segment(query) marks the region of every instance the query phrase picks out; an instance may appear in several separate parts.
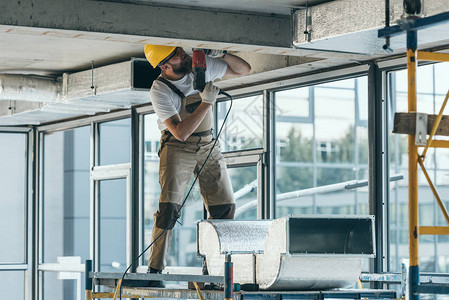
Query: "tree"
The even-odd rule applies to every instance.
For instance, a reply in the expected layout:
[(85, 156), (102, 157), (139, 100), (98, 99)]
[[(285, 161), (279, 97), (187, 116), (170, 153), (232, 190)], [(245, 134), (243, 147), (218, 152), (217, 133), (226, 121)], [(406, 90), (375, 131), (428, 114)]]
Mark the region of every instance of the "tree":
[[(280, 149), (280, 162), (313, 162), (313, 143), (312, 139), (304, 138), (300, 129), (296, 129), (292, 125), (287, 136), (286, 145)], [(276, 183), (277, 193), (282, 193), (294, 190), (298, 190), (313, 187), (313, 168), (304, 168), (284, 166), (279, 166), (277, 169), (277, 178)]]

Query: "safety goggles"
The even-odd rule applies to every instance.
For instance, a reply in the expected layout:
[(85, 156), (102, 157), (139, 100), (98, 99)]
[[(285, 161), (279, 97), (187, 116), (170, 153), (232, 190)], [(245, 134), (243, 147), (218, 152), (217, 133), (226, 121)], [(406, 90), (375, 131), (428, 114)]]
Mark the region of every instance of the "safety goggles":
[(176, 47), (170, 54), (169, 56), (159, 63), (159, 67), (160, 66), (166, 63), (171, 59), (176, 57), (180, 55), (181, 51), (180, 50), (181, 48), (180, 47)]

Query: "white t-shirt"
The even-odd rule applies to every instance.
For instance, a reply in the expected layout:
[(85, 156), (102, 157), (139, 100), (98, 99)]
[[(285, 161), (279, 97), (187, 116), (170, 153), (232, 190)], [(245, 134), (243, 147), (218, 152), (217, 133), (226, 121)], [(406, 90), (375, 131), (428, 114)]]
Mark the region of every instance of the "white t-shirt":
[[(158, 117), (157, 123), (160, 130), (164, 130), (167, 128), (163, 122), (181, 111), (182, 105), (182, 99), (165, 84), (157, 80), (155, 80), (150, 90), (150, 100)], [(218, 78), (222, 79), (227, 69), (227, 64), (221, 59), (217, 59), (206, 57), (206, 67), (207, 65), (205, 76), (206, 82), (213, 81)], [(199, 92), (193, 89), (193, 73), (189, 73), (182, 78), (176, 81), (168, 80), (170, 82), (178, 88), (186, 97)]]

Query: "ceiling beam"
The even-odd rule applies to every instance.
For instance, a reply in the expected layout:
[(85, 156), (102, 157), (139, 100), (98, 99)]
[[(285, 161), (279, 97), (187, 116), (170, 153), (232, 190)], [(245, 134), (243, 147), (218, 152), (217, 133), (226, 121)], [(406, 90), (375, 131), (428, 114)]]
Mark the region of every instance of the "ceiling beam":
[(267, 53), (267, 47), (279, 48), (274, 52), (282, 52), (282, 50), (291, 50), (291, 27), (290, 16), (254, 14), (194, 9), (185, 7), (179, 8), (127, 3), (81, 0), (76, 1), (68, 0), (42, 0), (38, 1), (30, 0), (2, 1), (0, 5), (0, 25), (28, 27), (33, 27), (43, 29), (71, 31), (84, 33), (88, 35), (92, 33), (111, 34), (113, 39), (117, 35), (126, 40), (127, 35), (131, 42), (166, 44), (195, 45), (199, 47), (203, 44), (206, 48), (208, 42), (219, 43), (221, 47), (237, 51), (249, 51)]

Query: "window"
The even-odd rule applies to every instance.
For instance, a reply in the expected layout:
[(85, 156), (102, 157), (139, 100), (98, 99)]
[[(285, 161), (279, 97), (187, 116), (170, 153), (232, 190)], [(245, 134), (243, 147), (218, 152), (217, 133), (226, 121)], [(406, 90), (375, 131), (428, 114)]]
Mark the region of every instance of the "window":
[(126, 178), (109, 180), (103, 180), (99, 182), (99, 226), (98, 230), (99, 238), (99, 263), (101, 272), (123, 272), (127, 268), (126, 255), (126, 191)]
[[(342, 80), (314, 86), (292, 89), (275, 93), (276, 175), (276, 216), (280, 217), (289, 214), (311, 214), (315, 213), (328, 214), (357, 214), (368, 213), (368, 187), (350, 191), (341, 188), (323, 193), (319, 193), (319, 187), (327, 186), (352, 180), (368, 179), (367, 96), (367, 77), (359, 78)], [(305, 195), (298, 197), (289, 192), (294, 192), (314, 188)]]
[[(389, 129), (389, 148), (390, 174), (403, 174), (407, 177), (403, 180), (390, 183), (390, 251), (391, 255), (390, 264), (390, 271), (401, 272), (401, 260), (408, 257), (408, 175), (408, 148), (407, 135), (392, 133), (394, 112), (408, 112), (407, 83), (407, 70), (388, 73), (389, 106), (391, 111), (391, 117), (388, 123)], [(417, 111), (432, 114), (437, 114), (449, 88), (446, 78), (449, 71), (449, 62), (418, 67), (417, 74)], [(447, 262), (449, 258), (449, 236), (420, 235), (419, 239), (420, 249), (419, 248), (420, 271), (427, 272), (448, 272)], [(449, 149), (441, 148), (429, 148), (424, 164), (445, 206), (449, 208), (449, 201), (442, 196), (449, 192), (449, 179), (447, 175), (449, 171)], [(419, 223), (423, 226), (443, 226), (447, 224), (430, 189), (427, 181), (419, 167), (418, 172), (418, 187)], [(437, 136), (438, 139), (444, 139), (448, 137)]]
[(27, 266), (26, 250), (28, 237), (27, 232), (29, 228), (27, 228), (27, 178), (28, 174), (27, 157), (28, 153), (27, 148), (27, 134), (23, 133), (18, 133), (0, 132), (0, 170), (6, 171), (0, 173), (0, 228), (3, 228), (0, 232), (1, 247), (0, 248), (0, 279), (2, 290), (2, 298), (9, 299), (25, 299), (25, 290), (27, 290), (25, 277)]
[[(81, 127), (76, 129), (44, 135), (43, 171), (42, 212), (42, 232), (41, 236), (43, 253), (42, 263), (57, 263), (58, 257), (67, 256), (79, 256), (83, 262), (90, 257), (90, 229), (90, 172), (90, 127)], [(77, 293), (77, 280), (58, 280), (55, 272), (43, 272), (42, 279), (43, 299), (76, 299)], [(81, 290), (85, 281), (81, 280)]]
[(236, 204), (236, 210), (235, 219), (240, 220), (256, 220), (257, 218), (256, 210), (257, 206), (257, 187), (258, 183), (257, 174), (257, 166), (250, 166), (246, 167), (232, 168), (228, 169), (234, 193)]
[(2, 298), (7, 299), (25, 299), (25, 271), (0, 271), (0, 279), (2, 290)]
[(131, 137), (131, 122), (129, 118), (125, 119), (99, 123), (99, 160), (98, 165), (110, 165), (123, 163), (127, 163), (130, 161)]
[[(227, 120), (220, 137), (221, 148), (223, 152), (241, 150), (262, 147), (263, 137), (263, 95), (257, 95), (233, 100), (233, 104)], [(231, 101), (224, 101), (217, 104), (217, 117), (218, 123), (217, 132), (219, 131), (223, 123), (224, 118), (229, 110)]]
[(7, 133), (0, 133), (0, 167), (1, 170), (8, 170), (8, 172), (1, 172), (0, 177), (0, 228), (8, 228), (8, 230), (1, 230), (0, 237), (3, 247), (0, 247), (0, 264), (26, 263), (26, 223), (26, 205), (27, 160), (26, 141), (27, 135), (23, 134)]
[[(159, 177), (158, 178), (159, 170), (159, 165), (158, 148), (151, 146), (144, 148), (143, 165), (144, 170), (143, 173), (144, 199), (143, 198), (144, 206), (144, 222), (143, 227), (144, 234), (143, 245), (141, 245), (142, 250), (146, 248), (152, 241), (153, 216), (158, 209), (159, 196), (160, 192)], [(155, 145), (156, 141), (159, 141), (161, 135), (157, 125), (157, 118), (156, 114), (149, 114), (144, 116), (144, 145)], [(148, 261), (150, 252), (149, 248), (144, 256), (145, 260), (144, 265), (148, 265)]]

